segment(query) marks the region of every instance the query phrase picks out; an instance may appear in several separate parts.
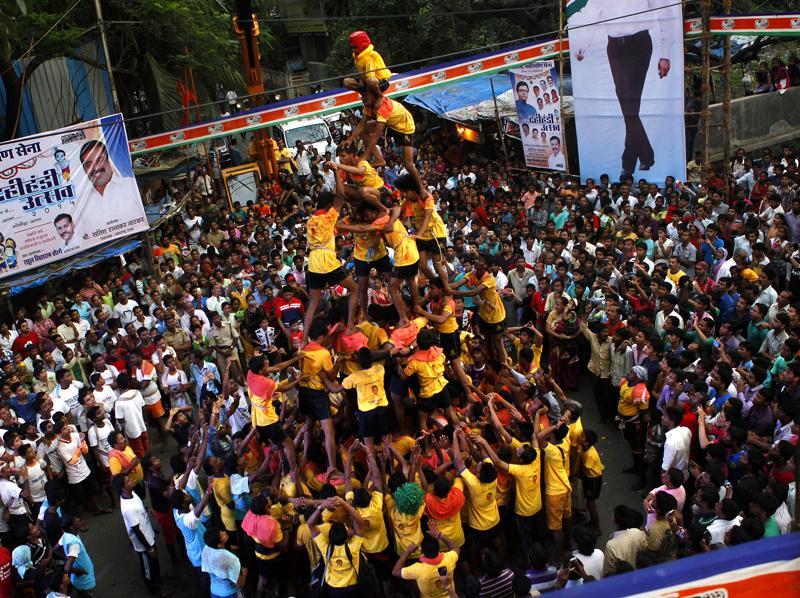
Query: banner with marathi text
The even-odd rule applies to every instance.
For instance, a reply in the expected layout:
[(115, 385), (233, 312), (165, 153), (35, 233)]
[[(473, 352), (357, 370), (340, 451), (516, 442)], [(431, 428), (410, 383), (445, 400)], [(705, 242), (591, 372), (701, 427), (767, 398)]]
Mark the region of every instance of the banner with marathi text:
[(148, 229), (147, 219), (133, 172), (122, 115), (114, 115), (43, 134), (13, 140), (0, 145), (0, 278), (9, 276), (74, 255), (92, 247)]
[(561, 116), (561, 106), (558, 76), (552, 59), (533, 63), (509, 72), (515, 101), (520, 138), (522, 143), (526, 164), (529, 168), (539, 168), (566, 171), (566, 161), (563, 149), (564, 140)]

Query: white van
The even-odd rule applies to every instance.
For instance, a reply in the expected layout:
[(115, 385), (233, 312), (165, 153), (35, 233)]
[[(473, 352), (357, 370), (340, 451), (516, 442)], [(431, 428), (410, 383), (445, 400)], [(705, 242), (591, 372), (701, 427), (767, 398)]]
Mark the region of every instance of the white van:
[(323, 155), (331, 137), (326, 121), (319, 117), (312, 117), (312, 118), (293, 121), (276, 126), (277, 134), (275, 137), (284, 140), (286, 147), (294, 150), (296, 141), (300, 140), (309, 150), (312, 146), (316, 148), (320, 155)]

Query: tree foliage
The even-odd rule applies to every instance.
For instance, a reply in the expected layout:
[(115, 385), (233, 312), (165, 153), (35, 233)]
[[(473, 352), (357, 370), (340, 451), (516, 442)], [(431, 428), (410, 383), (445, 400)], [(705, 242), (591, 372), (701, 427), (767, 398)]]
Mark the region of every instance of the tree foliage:
[[(482, 52), (488, 46), (497, 45), (552, 29), (558, 19), (557, 4), (553, 3), (548, 8), (515, 2), (498, 4), (468, 0), (386, 0), (380, 3), (366, 0), (328, 2), (328, 14), (349, 15), (388, 15), (409, 14), (414, 16), (401, 19), (394, 18), (346, 19), (336, 21), (336, 30), (330, 42), (330, 50), (326, 65), (331, 77), (352, 73), (353, 67), (348, 41), (349, 32), (361, 29), (367, 31), (388, 66), (399, 65), (396, 72), (463, 56), (469, 51)], [(491, 13), (462, 14), (471, 10), (489, 11), (494, 6), (503, 10), (495, 16)], [(519, 6), (519, 11), (502, 12), (515, 6)]]

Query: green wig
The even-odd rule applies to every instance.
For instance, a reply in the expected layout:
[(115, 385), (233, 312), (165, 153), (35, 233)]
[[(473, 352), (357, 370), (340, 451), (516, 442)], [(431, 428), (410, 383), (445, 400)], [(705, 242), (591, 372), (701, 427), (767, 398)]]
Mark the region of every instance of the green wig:
[(424, 500), (424, 493), (422, 489), (417, 483), (407, 482), (402, 485), (394, 492), (393, 497), (398, 511), (403, 514), (408, 515), (416, 515)]

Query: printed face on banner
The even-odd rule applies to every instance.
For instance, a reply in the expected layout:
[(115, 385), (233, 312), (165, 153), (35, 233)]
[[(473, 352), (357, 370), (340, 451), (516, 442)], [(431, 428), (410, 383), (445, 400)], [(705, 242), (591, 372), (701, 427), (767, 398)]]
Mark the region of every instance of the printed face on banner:
[(16, 140), (0, 145), (0, 244), (4, 250), (0, 258), (0, 278), (13, 275), (73, 255), (89, 248), (148, 229), (148, 224), (131, 164), (126, 134), (121, 115), (115, 115), (45, 134)]
[(558, 80), (553, 61), (540, 61), (519, 69), (510, 70), (511, 82), (515, 100), (520, 139), (522, 143), (527, 166), (531, 168), (549, 169), (562, 171), (566, 170), (566, 161), (562, 148), (563, 139)]
[(684, 84), (683, 71), (683, 23), (681, 6), (672, 0), (569, 0), (566, 7), (568, 23), (573, 92), (581, 179), (594, 178), (607, 173), (615, 182), (622, 175), (662, 182), (668, 174), (682, 180), (685, 176)]

